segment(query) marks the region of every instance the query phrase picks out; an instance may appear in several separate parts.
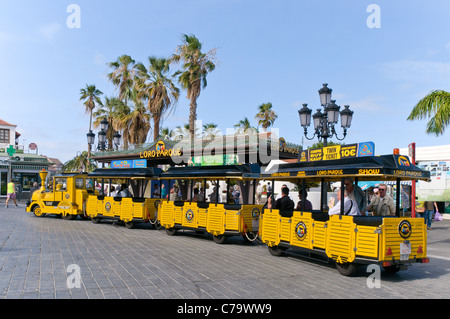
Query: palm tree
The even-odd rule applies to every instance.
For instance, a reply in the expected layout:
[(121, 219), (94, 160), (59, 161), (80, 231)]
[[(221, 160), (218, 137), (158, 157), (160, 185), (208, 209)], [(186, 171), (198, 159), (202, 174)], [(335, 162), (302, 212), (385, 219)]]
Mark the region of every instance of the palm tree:
[(218, 125), (214, 123), (206, 123), (208, 124), (204, 124), (203, 127), (204, 133), (203, 131), (203, 136), (210, 139), (214, 139), (216, 136), (221, 135), (220, 130), (217, 129)]
[(193, 35), (189, 35), (183, 34), (182, 45), (178, 46), (175, 53), (172, 57), (172, 61), (183, 63), (182, 68), (183, 70), (176, 73), (179, 77), (179, 82), (183, 88), (187, 90), (187, 97), (190, 101), (190, 107), (189, 122), (191, 138), (194, 138), (195, 132), (195, 121), (197, 118), (197, 100), (200, 95), (201, 89), (207, 87), (207, 82), (206, 78), (208, 73), (212, 72), (215, 68), (214, 60), (216, 52), (215, 48), (206, 53), (202, 53), (202, 43)]
[(259, 111), (256, 116), (256, 120), (258, 120), (258, 125), (262, 125), (264, 132), (266, 132), (268, 127), (273, 125), (278, 116), (276, 114), (272, 109), (272, 103), (268, 102), (270, 103), (265, 103), (259, 106), (258, 109)]
[(63, 172), (90, 172), (94, 170), (94, 169), (98, 167), (96, 165), (91, 163), (88, 159), (88, 152), (84, 151), (70, 160), (64, 163), (62, 169)]
[(240, 134), (244, 133), (245, 134), (252, 133), (256, 133), (257, 131), (257, 129), (251, 126), (251, 125), (247, 117), (243, 118), (245, 119), (239, 121), (234, 127), (237, 128), (236, 133)]
[(169, 115), (172, 110), (172, 106), (174, 106), (178, 100), (179, 96), (179, 88), (177, 88), (170, 78), (170, 61), (164, 58), (148, 57), (149, 65), (148, 69), (141, 63), (136, 65), (137, 74), (136, 85), (140, 95), (147, 98), (148, 104), (148, 109), (152, 115), (154, 123), (153, 140), (156, 141), (160, 134), (160, 124), (163, 114), (168, 111)]
[(106, 118), (110, 124), (106, 133), (107, 138), (108, 142), (108, 150), (113, 150), (113, 138), (116, 131), (114, 128), (115, 126), (115, 121), (117, 121), (117, 109), (123, 102), (117, 98), (113, 97), (109, 98), (110, 97), (105, 97), (104, 104), (98, 109), (94, 112), (93, 116), (95, 117), (94, 122), (94, 127), (97, 128), (100, 124), (103, 118)]
[(119, 99), (124, 101), (125, 105), (127, 105), (128, 98), (130, 98), (134, 84), (135, 71), (134, 68), (135, 62), (129, 55), (123, 55), (118, 57), (116, 61), (109, 63), (108, 66), (114, 70), (108, 74), (108, 80), (109, 78), (119, 91)]
[(130, 119), (129, 115), (131, 112), (130, 107), (126, 105), (121, 101), (119, 102), (122, 102), (118, 104), (116, 108), (115, 117), (113, 123), (114, 129), (121, 132), (122, 137), (124, 145), (124, 149), (127, 151), (130, 140), (130, 128), (129, 130), (130, 123)]
[(168, 140), (172, 140), (172, 139), (175, 135), (175, 134), (174, 130), (172, 130), (166, 127), (167, 128), (162, 128), (160, 131), (160, 136), (164, 139)]
[(142, 101), (137, 98), (137, 92), (133, 90), (132, 97), (134, 106), (131, 111), (129, 115), (127, 115), (127, 121), (129, 124), (129, 131), (130, 143), (135, 145), (139, 145), (145, 143), (147, 138), (148, 133), (150, 129), (150, 115), (147, 110)]
[(413, 109), (411, 113), (407, 119), (411, 121), (413, 120), (426, 118), (431, 117), (431, 118), (427, 124), (426, 134), (433, 134), (437, 136), (444, 134), (445, 129), (450, 123), (450, 93), (442, 90), (435, 90), (426, 96), (421, 100), (417, 104)]
[[(102, 103), (100, 97), (100, 96), (104, 93), (97, 89), (95, 85), (87, 85), (86, 83), (86, 88), (81, 89), (80, 92), (81, 96), (80, 97), (80, 101), (84, 99), (84, 104), (86, 108), (85, 111), (90, 114), (89, 132), (93, 131), (92, 130), (92, 119), (93, 111), (96, 105), (96, 104), (101, 105), (102, 105)], [(89, 145), (88, 143), (88, 159), (90, 159), (91, 147), (90, 143)]]

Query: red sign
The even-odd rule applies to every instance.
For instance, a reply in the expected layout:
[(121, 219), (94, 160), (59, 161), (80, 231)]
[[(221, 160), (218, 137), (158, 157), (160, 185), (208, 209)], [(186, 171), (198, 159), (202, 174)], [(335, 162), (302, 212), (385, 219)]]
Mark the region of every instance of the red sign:
[(37, 145), (34, 143), (30, 143), (29, 145), (29, 149), (32, 150), (36, 150), (37, 149)]

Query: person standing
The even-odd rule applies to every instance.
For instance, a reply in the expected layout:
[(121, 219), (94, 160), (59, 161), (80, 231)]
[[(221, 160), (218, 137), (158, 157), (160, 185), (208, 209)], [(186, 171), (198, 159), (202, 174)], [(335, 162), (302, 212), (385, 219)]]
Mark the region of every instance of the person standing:
[(428, 230), (431, 230), (431, 226), (433, 214), (435, 210), (435, 206), (436, 207), (436, 211), (438, 210), (437, 207), (436, 202), (429, 201), (425, 201), (424, 206), (425, 209), (424, 214), (424, 220)]
[(14, 181), (11, 179), (9, 183), (7, 185), (7, 197), (5, 205), (5, 208), (8, 208), (8, 204), (10, 199), (14, 199), (12, 200), (14, 201), (16, 208), (18, 205), (16, 201), (16, 194)]
[(374, 216), (395, 216), (395, 210), (396, 210), (394, 201), (392, 197), (387, 194), (387, 185), (381, 183), (378, 188), (379, 196), (375, 197), (370, 203), (367, 207), (367, 211), (372, 212)]

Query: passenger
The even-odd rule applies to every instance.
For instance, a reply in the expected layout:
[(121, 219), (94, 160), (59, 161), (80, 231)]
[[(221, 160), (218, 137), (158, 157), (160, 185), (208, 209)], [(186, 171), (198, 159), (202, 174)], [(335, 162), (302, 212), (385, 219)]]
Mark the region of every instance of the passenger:
[(162, 183), (161, 186), (161, 198), (167, 198), (167, 191), (166, 191), (164, 183)]
[[(356, 202), (348, 197), (348, 192), (346, 189), (344, 192), (344, 211), (343, 215), (357, 216), (361, 215), (357, 205)], [(333, 207), (330, 207), (328, 214), (331, 215), (337, 215), (341, 214), (341, 191), (339, 188), (337, 192), (337, 197), (338, 201), (337, 202)]]
[(358, 206), (359, 211), (362, 212), (366, 211), (366, 208), (367, 204), (365, 195), (363, 191), (359, 186), (354, 184), (354, 182), (352, 178), (345, 178), (344, 181), (345, 187), (348, 192), (348, 197), (356, 202)]
[(240, 202), (240, 193), (238, 185), (235, 185), (234, 191), (232, 193), (234, 199), (234, 203), (237, 204), (241, 203)]
[(199, 198), (199, 192), (198, 188), (194, 188), (193, 192), (194, 194), (194, 195), (192, 199), (193, 202), (197, 202), (200, 201)]
[(171, 201), (181, 201), (182, 199), (180, 195), (179, 194), (179, 189), (178, 185), (174, 185), (173, 190), (174, 191), (171, 191), (169, 199)]
[[(277, 194), (276, 198), (275, 196), (275, 201), (281, 198), (282, 194)], [(285, 184), (283, 184), (281, 188), (281, 189), (286, 188), (287, 188), (287, 185)], [(290, 195), (289, 194), (289, 198), (292, 199)]]
[(273, 205), (273, 209), (277, 209), (280, 211), (280, 215), (283, 217), (292, 217), (292, 215), (294, 208), (295, 204), (289, 196), (289, 189), (288, 187), (284, 187), (280, 190), (282, 191), (281, 198), (277, 199), (272, 206), (272, 199), (273, 198), (269, 197), (268, 205), (268, 209), (272, 209)]
[(116, 193), (115, 187), (112, 185), (111, 184), (110, 191), (110, 197), (114, 197)]
[(132, 195), (128, 189), (127, 185), (126, 184), (122, 184), (120, 193), (119, 194), (120, 197), (132, 197)]
[[(304, 191), (305, 197), (304, 199), (305, 203), (304, 211), (310, 212), (313, 210), (312, 203), (307, 199), (307, 195), (308, 195), (307, 191)], [(299, 193), (299, 197), (300, 201), (297, 204), (296, 210), (302, 210), (302, 204), (303, 200), (302, 195), (302, 190), (300, 190)]]
[[(210, 202), (215, 203), (216, 201), (217, 186), (214, 186), (213, 191), (209, 196), (210, 200)], [(217, 203), (220, 203), (220, 194), (219, 196), (219, 200), (218, 198)]]
[(154, 185), (153, 198), (160, 198), (160, 191), (158, 185), (159, 184), (156, 184)]
[(111, 197), (120, 197), (120, 190), (121, 192), (120, 184), (119, 187), (118, 185), (116, 189), (115, 187), (115, 190), (111, 193)]
[(393, 198), (386, 194), (387, 188), (386, 184), (379, 184), (378, 190), (380, 195), (374, 198), (371, 202), (367, 207), (368, 212), (373, 212), (373, 216), (395, 216), (395, 209), (396, 211), (395, 204)]

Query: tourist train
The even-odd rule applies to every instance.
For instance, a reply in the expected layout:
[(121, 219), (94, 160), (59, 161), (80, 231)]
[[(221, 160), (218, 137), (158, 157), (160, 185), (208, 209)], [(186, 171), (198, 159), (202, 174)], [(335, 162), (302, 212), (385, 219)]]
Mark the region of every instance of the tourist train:
[[(267, 245), (270, 254), (279, 256), (289, 249), (333, 261), (341, 274), (348, 276), (354, 274), (360, 265), (377, 264), (392, 272), (403, 270), (414, 263), (427, 263), (427, 231), (423, 219), (401, 216), (400, 203), (400, 182), (406, 180), (429, 180), (431, 174), (417, 167), (410, 162), (408, 157), (398, 155), (331, 157), (317, 157), (317, 153), (301, 153), (298, 162), (276, 165), (263, 172), (258, 164), (171, 167), (164, 172), (159, 168), (144, 167), (136, 168), (100, 168), (91, 173), (65, 173), (54, 176), (51, 185), (45, 186), (47, 172), (41, 172), (42, 187), (34, 192), (25, 210), (39, 217), (49, 214), (58, 215), (65, 219), (91, 219), (95, 224), (103, 220), (113, 220), (132, 228), (137, 224), (149, 222), (157, 229), (164, 228), (167, 234), (172, 236), (181, 230), (210, 234), (215, 242), (222, 244), (231, 236), (241, 236), (245, 240)], [(326, 184), (341, 182), (341, 198), (344, 198), (344, 180), (351, 177), (356, 183), (363, 181), (397, 181), (396, 207), (395, 216), (366, 216), (364, 211), (358, 216), (347, 215), (341, 202), (341, 213), (329, 216)], [(288, 211), (277, 209), (261, 198), (258, 184), (270, 181), (273, 191), (279, 183), (294, 183), (302, 193), (313, 183), (321, 185), (320, 207), (307, 210), (304, 205)], [(266, 189), (270, 199), (278, 195)]]

